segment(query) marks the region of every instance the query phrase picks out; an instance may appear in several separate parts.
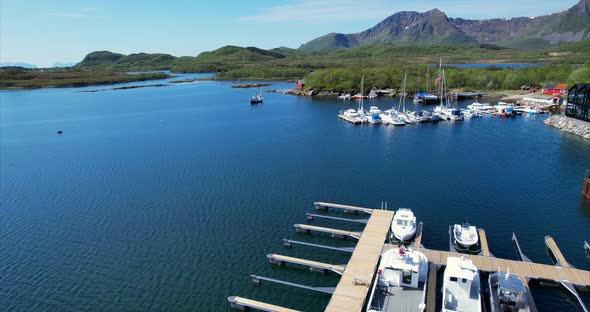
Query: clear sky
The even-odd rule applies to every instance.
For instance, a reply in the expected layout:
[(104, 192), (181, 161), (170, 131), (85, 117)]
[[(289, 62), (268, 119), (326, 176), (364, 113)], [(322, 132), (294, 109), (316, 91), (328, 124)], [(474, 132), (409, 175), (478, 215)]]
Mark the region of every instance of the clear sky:
[(57, 62), (79, 62), (87, 53), (98, 50), (107, 50), (126, 54), (140, 52), (161, 52), (176, 55), (194, 55), (226, 45), (253, 46), (268, 48), (283, 46), (295, 48), (312, 39), (330, 32), (352, 33), (367, 29), (393, 13), (403, 10), (422, 11), (438, 8), (451, 17), (460, 17), (474, 19), (543, 15), (567, 9), (579, 0), (409, 0), (267, 0), (247, 1), (207, 0), (170, 0), (166, 1), (140, 0), (0, 0), (0, 62), (24, 62), (48, 67)]

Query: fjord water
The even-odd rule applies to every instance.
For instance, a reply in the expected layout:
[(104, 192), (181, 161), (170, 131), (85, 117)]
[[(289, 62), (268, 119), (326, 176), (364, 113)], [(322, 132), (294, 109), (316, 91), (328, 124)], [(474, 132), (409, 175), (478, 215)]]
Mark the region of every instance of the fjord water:
[[(330, 297), (274, 284), (252, 285), (248, 276), (253, 273), (316, 286), (336, 285), (338, 276), (313, 273), (301, 269), (268, 265), (265, 254), (277, 253), (338, 264), (345, 263), (350, 255), (302, 247), (283, 249), (281, 239), (288, 238), (324, 244), (353, 246), (353, 241), (334, 241), (324, 236), (295, 234), (293, 223), (305, 223), (305, 212), (314, 212), (313, 201), (324, 201), (376, 207), (386, 200), (391, 208), (410, 207), (425, 225), (423, 245), (433, 248), (448, 249), (448, 225), (467, 220), (486, 229), (492, 254), (516, 260), (510, 234), (515, 231), (526, 254), (535, 262), (552, 263), (543, 246), (543, 236), (552, 234), (569, 261), (579, 268), (590, 269), (590, 262), (582, 250), (583, 240), (590, 240), (590, 204), (580, 199), (584, 170), (590, 167), (590, 142), (543, 125), (543, 117), (493, 118), (402, 127), (354, 126), (337, 119), (337, 112), (354, 104), (321, 99), (266, 93), (264, 105), (251, 106), (247, 100), (258, 90), (231, 89), (232, 82), (203, 81), (166, 87), (86, 93), (74, 88), (0, 92), (0, 310), (39, 311), (119, 310), (228, 311), (227, 296), (238, 295), (302, 310), (322, 311)], [(539, 311), (579, 311), (572, 299), (558, 288), (534, 287), (534, 293)], [(346, 229), (363, 229), (359, 226), (318, 220), (313, 224)], [(390, 98), (373, 101), (385, 109), (394, 103)], [(278, 83), (265, 89), (287, 89), (293, 85)]]

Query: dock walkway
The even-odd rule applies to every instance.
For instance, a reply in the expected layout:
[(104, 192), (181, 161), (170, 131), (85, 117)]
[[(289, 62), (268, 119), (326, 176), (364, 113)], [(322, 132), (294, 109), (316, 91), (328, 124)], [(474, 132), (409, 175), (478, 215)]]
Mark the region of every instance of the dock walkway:
[(361, 311), (365, 303), (377, 265), (381, 254), (382, 248), (388, 233), (393, 217), (394, 211), (378, 210), (373, 210), (366, 227), (362, 234), (356, 247), (325, 311), (330, 312), (343, 311)]
[(251, 308), (263, 311), (272, 312), (298, 312), (298, 310), (294, 310), (270, 304), (249, 299), (241, 297), (235, 296), (231, 296), (227, 298), (230, 303), (232, 308), (236, 309), (245, 310)]
[(499, 269), (504, 271), (508, 270), (517, 275), (535, 279), (556, 281), (558, 282), (565, 281), (580, 286), (590, 286), (590, 271), (581, 270), (565, 267), (558, 267), (551, 265), (524, 262), (491, 257), (471, 255), (441, 251), (423, 248), (416, 249), (425, 254), (430, 262), (440, 265), (446, 265), (447, 257), (459, 257), (464, 256), (472, 260), (475, 266), (481, 271), (491, 272)]

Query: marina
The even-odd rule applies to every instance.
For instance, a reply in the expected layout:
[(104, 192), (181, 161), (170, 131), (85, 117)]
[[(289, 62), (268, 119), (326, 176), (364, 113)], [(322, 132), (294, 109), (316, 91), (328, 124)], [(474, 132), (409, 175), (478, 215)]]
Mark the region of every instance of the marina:
[[(471, 288), (471, 301), (458, 298), (462, 292), (443, 294), (443, 310), (453, 311), (458, 308), (470, 307), (469, 311), (483, 307), (481, 295), (479, 272), (491, 273), (490, 284), (506, 283), (498, 276), (504, 272), (505, 279), (512, 275), (516, 284), (523, 283), (522, 290), (527, 296), (526, 302), (527, 311), (536, 311), (536, 307), (528, 289), (528, 282), (535, 280), (559, 283), (575, 297), (584, 311), (588, 311), (575, 288), (586, 289), (590, 286), (590, 271), (576, 269), (568, 263), (552, 237), (545, 236), (545, 244), (557, 261), (555, 265), (550, 265), (531, 262), (523, 253), (513, 233), (513, 240), (523, 261), (518, 261), (493, 257), (489, 250), (487, 236), (484, 230), (480, 228), (477, 232), (481, 242), (481, 254), (477, 255), (430, 249), (422, 246), (423, 224), (419, 224), (412, 249), (404, 251), (404, 245), (388, 242), (394, 216), (393, 211), (321, 202), (315, 202), (316, 209), (326, 210), (330, 209), (370, 215), (363, 232), (352, 232), (315, 226), (296, 224), (296, 228), (301, 228), (308, 232), (330, 233), (338, 238), (351, 237), (359, 240), (348, 263), (344, 265), (336, 265), (272, 254), (267, 256), (272, 263), (277, 264), (291, 263), (308, 267), (313, 271), (323, 272), (331, 271), (342, 276), (335, 289), (327, 288), (316, 289), (312, 286), (299, 285), (289, 282), (254, 275), (256, 283), (265, 280), (296, 287), (330, 293), (331, 298), (325, 311), (395, 311), (388, 308), (384, 310), (382, 305), (389, 306), (387, 296), (377, 300), (376, 284), (397, 285), (391, 274), (377, 268), (381, 261), (393, 261), (384, 259), (405, 259), (406, 254), (412, 257), (414, 251), (425, 258), (429, 264), (420, 265), (425, 271), (421, 288), (428, 289), (420, 298), (408, 292), (408, 304), (419, 306), (420, 310), (434, 311), (436, 293), (436, 271), (443, 267), (448, 267), (445, 271), (445, 284), (449, 273), (452, 279), (460, 278), (472, 280), (471, 286), (467, 285), (467, 293)], [(265, 303), (244, 299), (236, 300), (237, 296), (229, 296), (228, 300), (233, 308), (241, 309), (252, 308), (265, 310)], [(397, 292), (398, 288), (389, 288), (386, 293)], [(368, 303), (366, 300), (372, 285), (373, 289)], [(497, 297), (491, 296), (492, 304), (497, 304)], [(418, 287), (417, 276), (412, 287)], [(371, 304), (373, 295), (377, 301)], [(320, 244), (313, 247), (324, 248)], [(457, 288), (449, 286), (451, 290)], [(278, 311), (283, 308), (277, 307)]]

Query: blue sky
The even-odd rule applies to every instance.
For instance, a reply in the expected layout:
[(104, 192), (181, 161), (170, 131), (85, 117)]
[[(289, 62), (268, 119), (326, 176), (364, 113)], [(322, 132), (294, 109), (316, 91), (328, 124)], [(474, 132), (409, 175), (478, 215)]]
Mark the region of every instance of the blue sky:
[(79, 62), (87, 53), (98, 50), (108, 50), (125, 54), (140, 52), (161, 52), (176, 55), (194, 55), (226, 45), (255, 46), (266, 48), (285, 46), (294, 48), (316, 37), (331, 32), (351, 33), (367, 29), (393, 13), (401, 10), (424, 11), (434, 8), (439, 8), (450, 16), (475, 19), (500, 17), (537, 16), (564, 10), (574, 5), (578, 0), (438, 0), (419, 0), (411, 1), (389, 0), (279, 0), (237, 1), (215, 0), (205, 1), (193, 0), (170, 1), (56, 0), (50, 1), (0, 0), (0, 62), (25, 62), (47, 67), (57, 62)]

